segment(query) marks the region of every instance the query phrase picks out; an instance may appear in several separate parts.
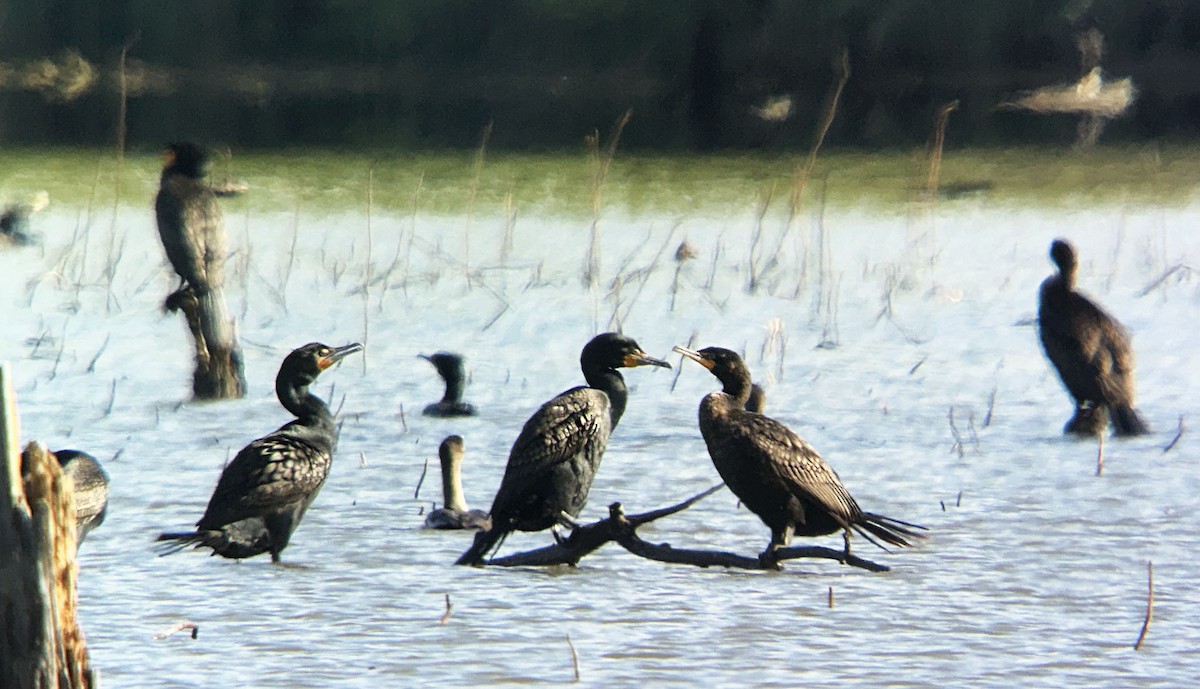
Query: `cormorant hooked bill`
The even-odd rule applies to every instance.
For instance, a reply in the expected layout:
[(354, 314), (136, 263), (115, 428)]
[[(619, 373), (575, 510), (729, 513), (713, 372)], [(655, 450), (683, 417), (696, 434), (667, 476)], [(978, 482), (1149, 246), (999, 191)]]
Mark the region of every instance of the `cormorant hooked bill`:
[(426, 528), (446, 530), (477, 529), (486, 529), (490, 527), (491, 522), (487, 514), (480, 510), (468, 508), (463, 492), (461, 478), (461, 468), (464, 452), (463, 437), (456, 435), (452, 435), (445, 438), (439, 446), (439, 452), (443, 489), (443, 507), (431, 511), (426, 517), (424, 524)]
[(581, 350), (580, 363), (587, 385), (569, 389), (547, 402), (529, 418), (511, 449), (505, 472), (490, 511), (492, 527), (476, 534), (474, 543), (455, 563), (462, 565), (479, 565), (513, 530), (538, 531), (571, 521), (582, 509), (611, 432), (617, 425), (626, 407), (627, 389), (618, 368), (648, 365), (671, 368), (667, 362), (648, 356), (633, 339), (616, 333), (605, 333), (595, 337)]
[(445, 383), (445, 392), (441, 401), (427, 405), (422, 412), (425, 416), (446, 417), (471, 416), (477, 414), (474, 406), (462, 400), (466, 377), (462, 357), (458, 354), (447, 352), (438, 352), (432, 355), (419, 355), (433, 364)]
[(268, 435), (253, 441), (239, 452), (223, 471), (205, 512), (193, 532), (161, 534), (157, 540), (173, 542), (163, 554), (177, 551), (189, 545), (212, 548), (215, 554), (230, 558), (243, 558), (270, 551), (273, 562), (279, 562), (281, 553), (326, 479), (331, 463), (336, 439), (334, 419), (325, 403), (307, 390), (319, 374), (347, 356), (364, 348), (359, 343), (334, 348), (320, 343), (310, 343), (293, 351), (284, 359), (276, 379), (276, 394), (283, 406), (298, 417)]
[(1064, 433), (1086, 436), (1100, 435), (1111, 420), (1117, 436), (1134, 436), (1148, 433), (1149, 429), (1134, 408), (1134, 358), (1128, 334), (1118, 321), (1089, 299), (1075, 290), (1078, 262), (1074, 248), (1065, 240), (1056, 238), (1051, 245), (1050, 256), (1059, 272), (1045, 279), (1040, 287), (1038, 321), (1040, 339), (1046, 354), (1075, 402), (1075, 412), (1064, 428)]
[(876, 539), (895, 546), (911, 546), (910, 538), (924, 537), (913, 530), (925, 527), (862, 511), (836, 473), (808, 443), (784, 425), (764, 415), (745, 410), (751, 388), (751, 374), (738, 354), (727, 349), (711, 347), (697, 351), (675, 346), (675, 351), (701, 364), (722, 382), (723, 390), (705, 395), (699, 407), (699, 425), (714, 465), (726, 484), (748, 509), (755, 513), (771, 530), (771, 541), (760, 557), (765, 563), (776, 564), (776, 550), (789, 545), (793, 535), (812, 537), (844, 531), (845, 554), (850, 555), (850, 532), (855, 531), (882, 548)]

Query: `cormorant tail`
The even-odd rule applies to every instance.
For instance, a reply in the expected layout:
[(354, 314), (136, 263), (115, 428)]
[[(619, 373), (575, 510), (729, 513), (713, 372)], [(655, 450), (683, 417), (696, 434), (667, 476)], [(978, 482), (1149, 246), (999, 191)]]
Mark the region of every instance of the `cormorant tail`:
[(912, 539), (922, 539), (926, 536), (916, 530), (925, 531), (926, 527), (871, 513), (864, 513), (862, 520), (852, 525), (855, 531), (872, 543), (882, 549), (887, 550), (879, 541), (899, 547), (912, 547)]
[(1131, 406), (1114, 406), (1111, 410), (1111, 419), (1116, 436), (1136, 436), (1149, 433), (1150, 429)]
[(483, 564), (488, 555), (496, 549), (503, 541), (506, 533), (493, 525), (492, 529), (476, 532), (472, 546), (459, 557), (455, 564), (473, 566)]
[(219, 531), (207, 530), (203, 531), (179, 532), (164, 532), (155, 539), (162, 544), (155, 547), (156, 552), (161, 556), (177, 553), (190, 547), (208, 547), (216, 550), (222, 543), (224, 539), (223, 534)]

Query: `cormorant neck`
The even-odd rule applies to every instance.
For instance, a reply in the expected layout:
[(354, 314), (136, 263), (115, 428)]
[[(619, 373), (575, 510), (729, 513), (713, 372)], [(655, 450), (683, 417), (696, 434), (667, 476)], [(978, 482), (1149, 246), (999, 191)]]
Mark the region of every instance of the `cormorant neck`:
[(1059, 266), (1059, 280), (1061, 285), (1068, 290), (1074, 290), (1076, 282), (1077, 270), (1077, 265), (1068, 264)]
[(589, 387), (601, 390), (606, 393), (610, 401), (610, 415), (611, 425), (614, 430), (625, 410), (627, 399), (627, 389), (622, 376), (618, 371), (612, 368), (597, 368), (584, 368), (584, 375)]
[(738, 408), (744, 408), (750, 397), (752, 387), (750, 377), (741, 375), (733, 374), (722, 378), (723, 388), (723, 392), (730, 397)]
[(320, 399), (308, 391), (309, 383), (289, 380), (280, 375), (276, 382), (276, 390), (278, 399), (285, 408), (299, 419), (302, 424), (309, 426), (323, 426), (333, 428), (333, 418), (326, 404)]
[(445, 383), (445, 391), (442, 400), (443, 403), (456, 404), (461, 401), (464, 391), (465, 385), (463, 377), (454, 375), (444, 377)]
[(442, 475), (444, 508), (451, 511), (464, 512), (468, 510), (463, 491), (461, 480), (461, 462), (448, 454), (442, 457)]

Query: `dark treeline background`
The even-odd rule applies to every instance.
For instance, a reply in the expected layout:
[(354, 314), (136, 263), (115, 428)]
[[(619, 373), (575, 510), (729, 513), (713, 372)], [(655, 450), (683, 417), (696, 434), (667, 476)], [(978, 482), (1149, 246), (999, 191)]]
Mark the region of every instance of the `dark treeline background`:
[[(844, 146), (907, 146), (928, 140), (937, 106), (956, 98), (962, 101), (950, 124), (953, 144), (1071, 143), (1075, 118), (995, 110), (997, 104), (1020, 90), (1076, 81), (1083, 72), (1075, 35), (1091, 26), (1103, 32), (1105, 78), (1132, 77), (1140, 95), (1131, 113), (1109, 125), (1104, 140), (1184, 139), (1200, 135), (1200, 1), (1184, 0), (209, 0), (0, 0), (0, 144), (103, 144), (114, 142), (119, 101), (117, 71), (121, 46), (129, 42), (129, 144), (151, 146), (182, 136), (246, 147), (296, 145), (441, 147), (475, 146), (486, 123), (495, 122), (490, 146), (509, 148), (578, 146), (585, 132), (608, 129), (627, 108), (635, 111), (621, 145), (675, 150), (747, 147), (807, 149), (832, 83), (836, 56), (848, 49), (852, 71), (828, 142)], [(39, 60), (59, 58), (74, 50), (96, 69), (94, 85), (70, 101), (27, 86)], [(795, 112), (784, 122), (765, 122), (752, 109), (774, 94), (792, 97)]]

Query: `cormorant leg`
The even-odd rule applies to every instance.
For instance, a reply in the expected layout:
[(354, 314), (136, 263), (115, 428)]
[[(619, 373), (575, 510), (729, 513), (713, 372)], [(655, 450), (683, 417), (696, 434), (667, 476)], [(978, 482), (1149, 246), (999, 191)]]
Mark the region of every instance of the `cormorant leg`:
[(840, 563), (845, 564), (848, 560), (851, 553), (851, 533), (849, 529), (845, 529), (843, 534), (844, 542), (844, 553), (842, 558)]
[(579, 522), (564, 511), (560, 511), (555, 523), (551, 525), (551, 532), (557, 544), (564, 547), (570, 535), (564, 537), (559, 531), (559, 527), (564, 527), (572, 531), (580, 526)]

